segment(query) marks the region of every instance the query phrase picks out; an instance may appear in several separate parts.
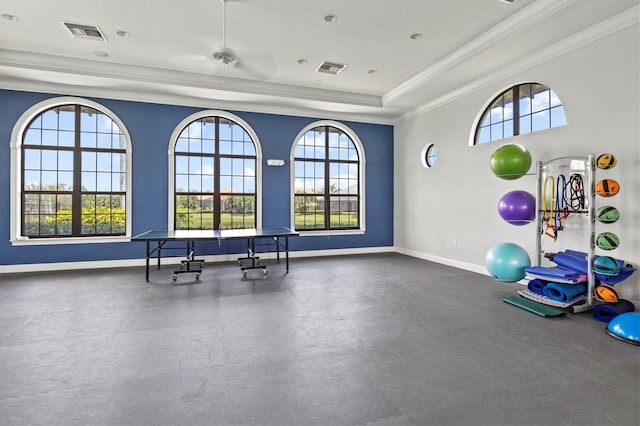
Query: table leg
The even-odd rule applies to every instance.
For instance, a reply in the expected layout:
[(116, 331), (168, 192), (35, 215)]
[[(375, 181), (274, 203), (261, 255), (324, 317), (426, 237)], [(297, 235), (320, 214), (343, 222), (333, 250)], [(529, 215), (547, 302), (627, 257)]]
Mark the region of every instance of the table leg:
[(286, 266), (286, 273), (290, 272), (289, 271), (289, 251), (288, 244), (289, 246), (288, 240), (288, 236), (285, 236), (285, 248)]
[(150, 258), (150, 242), (148, 241), (146, 241), (146, 270), (145, 274), (146, 282), (149, 282), (149, 278)]

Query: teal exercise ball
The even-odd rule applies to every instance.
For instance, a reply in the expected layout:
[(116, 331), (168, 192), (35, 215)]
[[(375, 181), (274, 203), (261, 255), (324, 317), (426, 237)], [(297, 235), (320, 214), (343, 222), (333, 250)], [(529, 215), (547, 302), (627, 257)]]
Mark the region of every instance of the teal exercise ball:
[(523, 248), (516, 244), (508, 242), (493, 245), (487, 253), (485, 259), (485, 264), (488, 271), (494, 278), (500, 281), (512, 283), (522, 280), (526, 276), (525, 268), (530, 267), (531, 263), (529, 255)]
[(525, 175), (529, 170), (532, 163), (532, 159), (528, 150), (519, 144), (507, 144), (496, 149), (491, 156), (491, 171), (498, 177), (507, 180), (515, 180)]

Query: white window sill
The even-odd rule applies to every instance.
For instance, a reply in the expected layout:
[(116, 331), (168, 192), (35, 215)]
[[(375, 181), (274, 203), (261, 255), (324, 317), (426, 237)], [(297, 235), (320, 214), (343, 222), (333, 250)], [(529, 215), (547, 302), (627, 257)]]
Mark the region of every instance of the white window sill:
[(57, 238), (36, 238), (20, 237), (10, 240), (12, 246), (25, 246), (48, 245), (84, 244), (105, 243), (110, 243), (131, 242), (131, 236), (105, 236), (103, 237), (79, 237)]
[(326, 236), (349, 235), (361, 235), (365, 234), (365, 229), (358, 229), (356, 230), (320, 230), (316, 231), (306, 230), (296, 230), (300, 236)]

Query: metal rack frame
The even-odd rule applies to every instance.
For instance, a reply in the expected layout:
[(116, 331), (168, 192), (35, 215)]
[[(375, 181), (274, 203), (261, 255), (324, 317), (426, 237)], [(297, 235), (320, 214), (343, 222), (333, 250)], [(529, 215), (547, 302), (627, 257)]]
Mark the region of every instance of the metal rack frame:
[[(593, 296), (593, 292), (595, 288), (595, 275), (593, 271), (593, 261), (595, 257), (595, 168), (596, 170), (595, 154), (590, 154), (586, 157), (561, 157), (550, 160), (546, 162), (536, 161), (537, 191), (537, 196), (536, 198), (539, 204), (542, 200), (543, 183), (546, 169), (553, 164), (565, 162), (578, 161), (584, 162), (584, 171), (586, 183), (584, 190), (585, 191), (586, 211), (588, 221), (587, 226), (587, 243), (588, 247), (587, 254), (587, 273), (588, 279), (587, 298), (585, 303), (573, 305), (570, 308), (574, 314), (591, 310), (594, 305)], [(542, 253), (541, 239), (543, 235), (542, 212), (538, 205), (536, 217), (537, 223), (536, 256), (537, 265), (541, 267)]]

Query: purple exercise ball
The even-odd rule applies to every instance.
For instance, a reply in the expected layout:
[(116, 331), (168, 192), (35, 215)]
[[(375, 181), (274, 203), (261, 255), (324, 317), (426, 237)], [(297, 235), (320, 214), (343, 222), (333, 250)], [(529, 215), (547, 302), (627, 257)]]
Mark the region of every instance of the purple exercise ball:
[(505, 221), (513, 225), (522, 226), (527, 224), (535, 220), (536, 212), (536, 201), (534, 196), (526, 191), (517, 190), (506, 193), (500, 200), (498, 207), (499, 214)]

